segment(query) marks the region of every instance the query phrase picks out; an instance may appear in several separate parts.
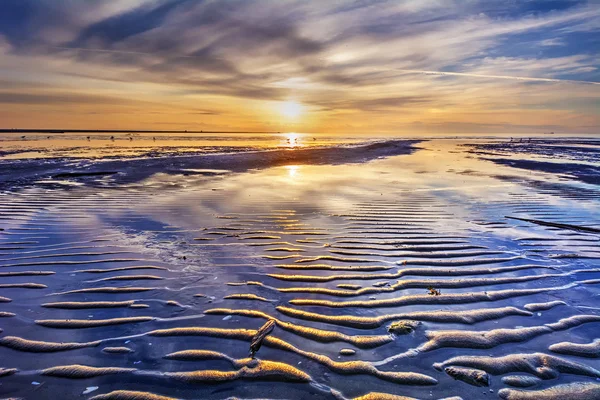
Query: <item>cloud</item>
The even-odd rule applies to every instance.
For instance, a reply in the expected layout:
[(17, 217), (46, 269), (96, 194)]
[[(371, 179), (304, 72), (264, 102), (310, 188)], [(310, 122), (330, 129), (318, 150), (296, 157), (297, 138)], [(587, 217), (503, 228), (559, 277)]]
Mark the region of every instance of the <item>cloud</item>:
[(314, 101), (311, 104), (322, 107), (326, 110), (348, 110), (371, 111), (386, 111), (402, 109), (418, 106), (434, 102), (432, 98), (421, 96), (400, 96), (396, 97), (387, 97), (367, 99), (363, 98), (347, 99), (334, 100)]
[[(339, 115), (355, 119), (351, 126), (365, 126), (361, 113), (387, 114), (386, 124), (390, 131), (412, 119), (437, 124), (438, 115), (486, 107), (491, 112), (515, 103), (508, 95), (534, 102), (553, 111), (560, 95), (576, 105), (589, 98), (582, 89), (564, 88), (586, 83), (589, 89), (600, 81), (598, 55), (591, 47), (600, 27), (600, 10), (593, 2), (577, 1), (529, 2), (428, 0), (327, 2), (291, 0), (286, 1), (98, 0), (89, 1), (5, 0), (0, 5), (0, 79), (24, 84), (35, 82), (55, 88), (56, 93), (15, 92), (11, 102), (21, 104), (66, 103), (80, 95), (84, 104), (114, 99), (148, 101), (183, 108), (192, 116), (196, 107), (209, 108), (217, 116), (231, 106), (246, 116), (235, 123), (271, 124), (267, 117), (250, 117), (261, 103), (295, 98), (319, 113), (320, 125), (305, 125), (306, 130), (340, 125)], [(584, 107), (569, 109), (572, 115), (585, 111), (588, 118), (599, 118)], [(206, 107), (218, 101), (218, 108)]]
[(84, 104), (96, 105), (119, 104), (124, 104), (131, 103), (121, 99), (94, 95), (90, 95), (71, 93), (66, 93), (62, 94), (54, 92), (46, 93), (39, 93), (33, 92), (27, 93), (0, 91), (0, 104), (17, 104), (21, 105), (30, 104), (38, 105), (75, 104), (79, 105)]
[[(478, 74), (474, 73), (449, 72), (441, 71), (431, 71), (407, 70), (399, 69), (398, 71), (403, 73), (412, 74), (437, 75), (440, 76), (455, 76), (475, 78), (496, 79), (501, 79), (521, 81), (538, 82), (565, 83), (587, 84), (594, 85), (600, 85), (600, 82), (576, 80), (561, 79), (543, 78), (529, 77), (525, 76), (503, 75)], [(595, 67), (587, 67), (583, 69), (577, 69), (576, 72), (580, 71), (587, 72), (595, 70)]]
[(549, 39), (546, 39), (541, 41), (540, 44), (543, 46), (564, 46), (567, 44), (566, 43), (563, 39), (559, 38), (553, 38)]

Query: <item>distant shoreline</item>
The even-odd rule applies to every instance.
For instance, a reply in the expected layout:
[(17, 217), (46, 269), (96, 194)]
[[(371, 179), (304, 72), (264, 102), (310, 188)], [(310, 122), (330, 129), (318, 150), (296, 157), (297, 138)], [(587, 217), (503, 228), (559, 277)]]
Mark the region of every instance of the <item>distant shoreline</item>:
[(268, 131), (215, 131), (193, 130), (102, 130), (94, 129), (90, 130), (74, 129), (0, 129), (0, 133), (55, 133), (53, 134), (62, 133), (211, 133), (234, 134), (244, 133), (257, 134), (279, 134), (282, 132)]
[(76, 175), (77, 178), (110, 174), (112, 183), (132, 183), (139, 182), (157, 173), (190, 174), (195, 170), (204, 169), (228, 170), (234, 172), (243, 172), (253, 169), (261, 169), (279, 166), (294, 165), (310, 165), (363, 163), (372, 160), (399, 155), (410, 154), (417, 150), (418, 140), (390, 140), (378, 143), (366, 143), (352, 147), (336, 146), (316, 148), (300, 148), (292, 150), (287, 148), (268, 149), (222, 153), (170, 154), (166, 156), (148, 156), (125, 158), (88, 159), (88, 162), (75, 166), (71, 158), (58, 157), (52, 159), (34, 158), (19, 160), (0, 160), (0, 191), (6, 190), (17, 181), (19, 185), (59, 176)]

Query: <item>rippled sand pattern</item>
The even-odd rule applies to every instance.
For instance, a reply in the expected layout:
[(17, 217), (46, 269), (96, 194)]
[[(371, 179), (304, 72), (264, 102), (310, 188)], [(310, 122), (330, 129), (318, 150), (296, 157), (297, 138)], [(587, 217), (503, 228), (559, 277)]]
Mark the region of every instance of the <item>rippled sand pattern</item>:
[[(363, 399), (484, 399), (599, 398), (600, 343), (600, 235), (536, 224), (506, 216), (596, 227), (598, 203), (584, 192), (561, 197), (561, 191), (532, 191), (531, 186), (495, 180), (505, 186), (493, 199), (451, 190), (438, 191), (411, 181), (417, 190), (409, 190), (401, 177), (381, 173), (377, 187), (339, 200), (334, 189), (327, 207), (318, 207), (307, 197), (283, 196), (264, 182), (286, 171), (280, 168), (261, 177), (261, 172), (198, 179), (181, 175), (122, 186), (31, 187), (3, 194), (0, 204), (0, 396), (38, 399), (79, 398), (88, 387), (98, 387), (82, 397), (100, 399), (284, 398)], [(271, 319), (276, 327), (265, 337), (255, 359), (249, 358), (249, 346), (258, 329)], [(260, 193), (231, 190), (231, 184), (253, 178)], [(363, 167), (386, 172), (398, 167), (384, 163)], [(344, 166), (337, 167), (329, 167), (342, 175)]]

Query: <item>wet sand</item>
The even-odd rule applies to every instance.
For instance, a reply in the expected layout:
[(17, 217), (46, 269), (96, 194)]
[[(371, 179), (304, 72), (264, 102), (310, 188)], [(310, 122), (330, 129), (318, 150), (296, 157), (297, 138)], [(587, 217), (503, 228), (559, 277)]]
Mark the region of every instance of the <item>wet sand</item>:
[[(440, 140), (396, 141), (360, 146), (175, 157), (98, 160), (59, 159), (4, 161), (0, 211), (0, 398), (173, 399), (485, 399), (596, 399), (600, 392), (600, 303), (600, 197), (597, 142), (549, 141), (535, 145)], [(586, 178), (558, 167), (564, 164), (586, 166)], [(250, 346), (260, 332), (262, 345), (251, 359)]]

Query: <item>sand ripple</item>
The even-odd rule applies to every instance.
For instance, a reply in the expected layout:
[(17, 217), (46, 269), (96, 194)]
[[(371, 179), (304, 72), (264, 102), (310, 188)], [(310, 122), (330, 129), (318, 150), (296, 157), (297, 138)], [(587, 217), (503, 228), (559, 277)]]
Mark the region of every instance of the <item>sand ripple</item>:
[[(317, 203), (262, 187), (249, 180), (264, 173), (220, 175), (216, 178), (194, 174), (160, 175), (119, 187), (109, 179), (67, 189), (50, 186), (22, 188), (0, 195), (0, 305), (0, 350), (2, 387), (22, 397), (64, 395), (80, 396), (86, 386), (99, 388), (94, 400), (161, 400), (203, 398), (271, 397), (398, 400), (423, 398), (474, 399), (499, 396), (504, 399), (600, 399), (600, 340), (597, 333), (600, 308), (595, 302), (600, 279), (597, 222), (590, 217), (597, 203), (580, 208), (578, 201), (595, 202), (591, 193), (528, 181), (526, 191), (507, 177), (490, 178), (504, 186), (490, 185), (494, 197), (482, 197), (476, 188), (466, 194), (456, 188), (407, 190), (407, 181), (383, 162), (377, 165), (381, 191), (349, 191), (345, 202), (322, 202), (330, 189), (313, 193)], [(259, 352), (248, 358), (253, 338), (266, 321), (271, 321)], [(248, 178), (249, 197), (235, 192), (236, 180)], [(548, 199), (559, 194), (569, 200), (569, 206)], [(74, 385), (65, 384), (65, 379), (87, 379)], [(177, 170), (178, 160), (170, 168)]]

